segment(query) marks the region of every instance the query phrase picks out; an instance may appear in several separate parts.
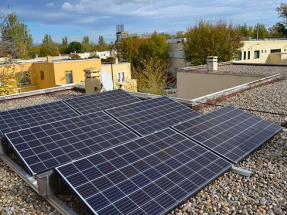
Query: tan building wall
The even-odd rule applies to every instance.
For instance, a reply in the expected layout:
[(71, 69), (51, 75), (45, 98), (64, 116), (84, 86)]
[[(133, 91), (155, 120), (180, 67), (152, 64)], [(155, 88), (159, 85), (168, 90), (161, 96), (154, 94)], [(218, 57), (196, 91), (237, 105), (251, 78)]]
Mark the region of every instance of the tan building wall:
[[(47, 59), (47, 61), (39, 62), (32, 62), (22, 63), (13, 67), (17, 72), (28, 72), (30, 81), (28, 82), (19, 83), (15, 89), (15, 93), (25, 92), (35, 90), (48, 88), (55, 87), (59, 85), (64, 85), (70, 83), (84, 83), (85, 79), (85, 74), (84, 70), (88, 68), (95, 68), (102, 72), (102, 65), (100, 59), (69, 60), (57, 61), (53, 62), (51, 58)], [(115, 84), (115, 89), (119, 87), (119, 84), (121, 84), (123, 89), (132, 91), (136, 91), (136, 80), (131, 79), (131, 74), (130, 63), (122, 63), (120, 64), (113, 64), (113, 77)], [(103, 64), (103, 69), (107, 70), (111, 74), (111, 64)], [(121, 80), (118, 84), (118, 79), (119, 77)]]
[(84, 60), (74, 60), (59, 62), (53, 62), (54, 67), (55, 79), (56, 85), (60, 85), (69, 84), (69, 82), (67, 79), (67, 73), (71, 72), (72, 76), (72, 83), (79, 83), (84, 82), (85, 78), (85, 76), (84, 69), (89, 68), (96, 68), (100, 69), (101, 67), (101, 60), (97, 59), (88, 59)]
[[(258, 63), (277, 64), (286, 63), (287, 59), (287, 40), (252, 40), (250, 41), (243, 41), (244, 45), (241, 52), (237, 58), (234, 60), (237, 62), (254, 63)], [(274, 54), (278, 55), (282, 55), (280, 57), (278, 56), (273, 56)]]
[[(137, 91), (137, 82), (135, 79), (131, 79), (131, 67), (130, 63), (115, 63), (113, 64), (102, 64), (102, 71), (104, 70), (108, 72), (112, 77), (113, 78), (114, 86), (115, 89), (120, 88), (120, 84), (122, 89), (135, 92)], [(113, 72), (113, 76), (112, 74)]]
[(237, 75), (221, 74), (207, 73), (185, 72), (177, 72), (177, 97), (185, 99), (193, 99), (223, 90), (254, 81), (263, 77), (261, 76), (255, 76)]
[(175, 39), (169, 39), (167, 40), (168, 46), (169, 64), (169, 71), (173, 73), (175, 73), (182, 68), (189, 66), (190, 66), (190, 63), (186, 62), (185, 59), (185, 55), (183, 49), (183, 42), (186, 40), (183, 38), (177, 38)]

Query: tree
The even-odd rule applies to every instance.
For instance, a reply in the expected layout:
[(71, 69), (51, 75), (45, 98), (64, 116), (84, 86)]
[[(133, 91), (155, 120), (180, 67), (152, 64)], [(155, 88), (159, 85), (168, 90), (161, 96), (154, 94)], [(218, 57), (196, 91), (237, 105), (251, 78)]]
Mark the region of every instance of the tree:
[(241, 34), (239, 26), (235, 26), (232, 24), (227, 24), (225, 21), (221, 20), (218, 21), (214, 24), (208, 21), (201, 20), (201, 21), (188, 29), (186, 34), (187, 40), (184, 44), (185, 57), (186, 61), (190, 62), (195, 65), (199, 65), (206, 64), (207, 56), (218, 56), (218, 62), (224, 62), (232, 60), (234, 58), (235, 54), (239, 52), (243, 45), (243, 42), (241, 42)]
[(42, 42), (41, 47), (40, 45), (39, 55), (43, 57), (50, 55), (51, 56), (58, 56), (60, 53), (59, 49), (59, 45), (55, 42), (52, 39), (51, 35), (47, 34), (45, 34), (43, 39)]
[(86, 52), (90, 52), (93, 51), (94, 44), (90, 42), (89, 38), (88, 36), (84, 36), (83, 38), (82, 45), (82, 51)]
[(139, 60), (140, 50), (140, 48), (143, 43), (145, 39), (143, 39), (137, 36), (129, 36), (131, 37), (124, 38), (121, 42), (117, 44), (117, 49), (118, 47), (120, 54), (121, 59), (122, 57), (122, 61), (129, 62), (130, 62), (135, 68)]
[(81, 43), (76, 41), (73, 41), (69, 44), (68, 49), (70, 53), (71, 53), (78, 52), (76, 53), (81, 53), (82, 51), (82, 45)]
[(145, 59), (156, 57), (160, 59), (167, 59), (168, 57), (168, 45), (166, 41), (166, 37), (164, 35), (160, 35), (155, 31), (151, 36), (149, 39), (143, 40), (143, 42), (140, 48), (140, 52), (142, 57)]
[(133, 78), (137, 79), (137, 87), (139, 92), (149, 93), (153, 94), (164, 95), (164, 88), (166, 84), (166, 82), (168, 71), (168, 59), (164, 60), (156, 56), (155, 56), (144, 59), (145, 58), (140, 58), (140, 62), (141, 66), (133, 68)]
[(43, 39), (42, 42), (43, 43), (52, 43), (53, 42), (52, 38), (50, 34), (45, 34)]
[(253, 27), (251, 26), (247, 26), (247, 24), (245, 23), (242, 25), (240, 25), (238, 26), (241, 33), (242, 37), (253, 37), (254, 35), (253, 31)]
[(13, 57), (16, 58), (28, 58), (29, 56), (29, 52), (32, 46), (33, 39), (31, 34), (29, 34), (30, 30), (27, 29), (27, 25), (24, 24), (19, 22), (18, 17), (15, 13), (10, 13), (5, 19), (4, 24), (2, 27), (2, 40), (10, 41), (14, 47), (15, 53), (13, 53)]
[[(18, 30), (19, 24), (19, 22), (9, 22), (9, 16), (11, 20), (11, 15), (6, 16), (3, 12), (0, 12), (0, 20), (4, 20), (0, 26), (0, 56), (3, 57), (3, 61), (0, 67), (0, 96), (14, 93), (14, 89), (18, 87), (17, 86), (20, 77), (18, 72), (21, 67), (18, 64), (13, 58), (18, 57), (22, 47), (17, 46), (19, 41), (12, 39), (16, 39), (12, 33), (13, 29)], [(7, 24), (11, 24), (8, 29)], [(18, 65), (18, 69), (16, 72), (16, 66)], [(19, 33), (18, 31), (14, 32)]]
[(270, 37), (277, 38), (279, 38), (287, 35), (287, 30), (284, 24), (282, 23), (277, 23), (268, 29), (269, 31)]
[(287, 30), (286, 32), (287, 24), (287, 4), (285, 3), (281, 3), (279, 7), (276, 8), (276, 10), (279, 16), (279, 18), (282, 18), (282, 21), (277, 23), (270, 28), (269, 27), (269, 31), (272, 37), (276, 37), (287, 36)]
[(99, 36), (99, 40), (97, 45), (96, 46), (96, 50), (99, 51), (104, 51), (109, 49), (109, 47), (107, 43), (105, 41), (103, 36)]
[(281, 3), (279, 7), (276, 8), (276, 10), (279, 16), (279, 18), (282, 18), (283, 20), (283, 24), (285, 24), (286, 26), (287, 22), (287, 3)]
[(62, 38), (62, 43), (59, 47), (61, 53), (64, 54), (68, 54), (69, 53), (68, 46), (68, 39), (66, 36)]
[(132, 78), (138, 79), (138, 92), (147, 92), (157, 94), (163, 94), (168, 71), (168, 57), (167, 48), (168, 48), (165, 35), (160, 35), (155, 32), (151, 36), (147, 37), (131, 36), (123, 39), (118, 45), (118, 49), (123, 60), (131, 63), (132, 67)]
[(256, 38), (257, 38), (257, 32), (258, 34), (258, 38), (265, 38), (270, 37), (270, 35), (264, 24), (260, 24), (260, 23), (256, 25), (253, 29), (253, 37)]

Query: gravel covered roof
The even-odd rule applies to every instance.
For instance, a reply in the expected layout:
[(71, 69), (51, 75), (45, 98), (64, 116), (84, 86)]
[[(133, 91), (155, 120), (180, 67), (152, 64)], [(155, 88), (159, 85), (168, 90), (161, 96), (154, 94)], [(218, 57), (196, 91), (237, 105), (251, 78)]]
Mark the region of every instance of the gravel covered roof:
[[(235, 174), (229, 171), (199, 192), (198, 194), (189, 199), (190, 213), (193, 214), (287, 214), (287, 133), (281, 132), (276, 135), (261, 148), (235, 166), (250, 170), (254, 173), (252, 177), (246, 177)], [(205, 107), (200, 110), (201, 113), (206, 113), (223, 105), (230, 104), (243, 109), (272, 122), (280, 124), (286, 120), (287, 110), (287, 79), (275, 82), (242, 92), (234, 96), (217, 103), (216, 105), (210, 105)], [(60, 214), (54, 208), (35, 192), (0, 159), (0, 214)], [(51, 102), (82, 95), (82, 93), (70, 90), (62, 92), (8, 101), (0, 103), (0, 111), (49, 102)], [(287, 71), (287, 67), (263, 67), (243, 66), (237, 67), (239, 72), (258, 71), (253, 74), (263, 73), (266, 74), (273, 74)], [(84, 214), (78, 202), (72, 201), (68, 204), (78, 212)], [(234, 70), (233, 65), (227, 65), (223, 67), (228, 71)], [(72, 199), (69, 195), (67, 198)]]

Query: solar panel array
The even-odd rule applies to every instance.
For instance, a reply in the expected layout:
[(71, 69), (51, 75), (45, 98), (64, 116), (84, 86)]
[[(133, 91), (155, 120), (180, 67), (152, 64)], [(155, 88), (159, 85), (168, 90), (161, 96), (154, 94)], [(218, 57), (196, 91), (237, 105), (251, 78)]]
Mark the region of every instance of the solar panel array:
[(209, 113), (201, 115), (190, 108), (167, 97), (161, 97), (143, 101), (120, 89), (102, 93), (79, 97), (58, 102), (13, 110), (0, 113), (0, 135), (4, 134), (11, 146), (21, 159), (31, 174), (37, 174), (54, 168), (65, 181), (94, 213), (103, 214), (160, 214), (167, 213), (229, 169), (232, 162), (236, 163), (280, 131), (281, 127), (231, 106), (227, 106)]
[(82, 114), (86, 114), (104, 110), (107, 109), (120, 106), (123, 105), (141, 101), (140, 99), (120, 89), (109, 91), (108, 91), (96, 94), (87, 95), (70, 99), (67, 99), (63, 101), (66, 103), (77, 111)]
[(185, 120), (193, 118), (200, 115), (199, 113), (186, 106), (175, 101), (167, 97), (161, 97), (153, 99), (148, 100), (138, 103), (130, 104), (111, 109), (106, 110), (107, 114), (108, 113), (138, 133), (142, 136), (144, 136), (163, 129), (176, 124)]
[(108, 150), (56, 168), (56, 170), (61, 176), (87, 205), (93, 213), (102, 215), (107, 214), (133, 214), (137, 215), (142, 214), (160, 214), (167, 213), (175, 207), (181, 202), (197, 192), (213, 180), (231, 168), (231, 163), (222, 158), (175, 131), (170, 129), (166, 129), (138, 139), (128, 143)]
[(174, 126), (173, 128), (208, 148), (235, 163), (237, 163), (280, 131), (283, 129), (280, 126), (267, 121), (232, 106), (227, 106), (222, 108), (190, 120), (181, 124)]
[(39, 126), (7, 133), (5, 135), (14, 149), (23, 160), (26, 166), (32, 174), (40, 173), (55, 167), (86, 156), (123, 143), (138, 137), (136, 134), (125, 127), (109, 116), (102, 112), (96, 112), (98, 113), (93, 113)]
[(73, 117), (78, 116), (78, 114), (64, 103), (61, 101), (57, 102), (49, 103), (38, 105), (6, 111), (0, 112), (0, 138), (6, 133), (29, 127), (37, 126), (51, 122)]

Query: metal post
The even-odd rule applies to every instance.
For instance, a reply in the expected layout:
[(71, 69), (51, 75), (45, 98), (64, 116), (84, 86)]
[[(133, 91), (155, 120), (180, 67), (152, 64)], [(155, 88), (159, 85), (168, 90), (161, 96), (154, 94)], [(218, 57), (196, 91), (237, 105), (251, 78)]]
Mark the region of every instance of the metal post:
[[(113, 71), (113, 63), (111, 59), (111, 71), (112, 81), (114, 85)], [(116, 44), (117, 43), (114, 43), (111, 48), (110, 51), (110, 60), (112, 56), (112, 52), (113, 48)]]

